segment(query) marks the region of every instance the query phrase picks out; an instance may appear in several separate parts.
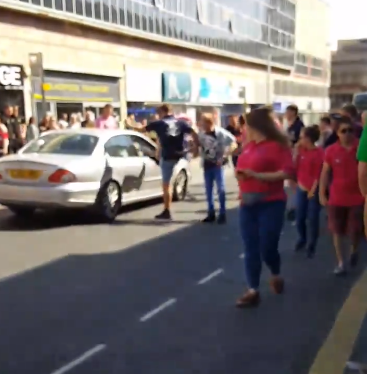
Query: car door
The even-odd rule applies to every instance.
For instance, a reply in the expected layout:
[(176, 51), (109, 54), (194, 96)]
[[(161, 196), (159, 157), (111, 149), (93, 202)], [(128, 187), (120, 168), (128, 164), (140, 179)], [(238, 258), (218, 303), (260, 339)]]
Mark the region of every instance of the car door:
[(137, 150), (139, 156), (143, 161), (146, 167), (146, 171), (143, 184), (143, 191), (152, 191), (152, 193), (160, 192), (161, 190), (162, 181), (161, 172), (158, 159), (157, 160), (156, 155), (157, 147), (142, 136), (138, 135), (130, 135), (132, 142)]
[(112, 178), (118, 181), (121, 186), (123, 195), (134, 193), (136, 191), (141, 189), (145, 174), (145, 169), (144, 160), (138, 156), (137, 150), (131, 140), (131, 138), (125, 135), (116, 135), (108, 140), (105, 145), (105, 150), (107, 162)]

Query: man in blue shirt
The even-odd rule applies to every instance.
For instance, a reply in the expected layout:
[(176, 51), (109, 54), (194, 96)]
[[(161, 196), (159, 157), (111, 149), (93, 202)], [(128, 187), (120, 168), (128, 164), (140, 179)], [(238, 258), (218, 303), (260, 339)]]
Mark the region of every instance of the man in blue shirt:
[(147, 125), (145, 129), (149, 132), (156, 132), (159, 141), (160, 153), (160, 162), (163, 185), (163, 190), (164, 208), (163, 212), (155, 217), (157, 219), (171, 219), (170, 207), (172, 198), (170, 189), (172, 176), (176, 165), (181, 158), (185, 157), (186, 150), (184, 145), (185, 135), (190, 134), (193, 138), (197, 149), (198, 137), (194, 130), (184, 121), (177, 119), (174, 117), (171, 105), (167, 104), (163, 104), (158, 109), (159, 120), (154, 121)]

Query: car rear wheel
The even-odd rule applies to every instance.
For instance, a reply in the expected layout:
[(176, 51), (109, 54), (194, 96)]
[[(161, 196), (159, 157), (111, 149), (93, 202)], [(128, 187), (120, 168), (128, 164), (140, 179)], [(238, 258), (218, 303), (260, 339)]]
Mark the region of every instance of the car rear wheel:
[(36, 209), (37, 208), (29, 207), (14, 205), (8, 205), (7, 208), (14, 214), (18, 217), (23, 218), (28, 218), (32, 217)]
[(173, 201), (183, 201), (186, 197), (187, 193), (188, 181), (188, 177), (185, 171), (181, 170), (176, 177), (176, 178), (173, 185), (173, 193), (172, 195)]
[(104, 222), (109, 223), (113, 222), (117, 216), (121, 208), (121, 189), (119, 185), (116, 181), (111, 180), (101, 187), (97, 197), (96, 205), (96, 209), (98, 217)]

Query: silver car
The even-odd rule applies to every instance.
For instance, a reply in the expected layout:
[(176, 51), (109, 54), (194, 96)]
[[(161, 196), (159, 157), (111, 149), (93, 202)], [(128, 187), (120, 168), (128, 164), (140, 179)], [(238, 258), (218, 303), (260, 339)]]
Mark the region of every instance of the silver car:
[[(25, 145), (17, 154), (6, 156), (0, 159), (0, 204), (6, 206), (14, 213), (23, 217), (32, 215), (36, 209), (89, 208), (104, 221), (110, 222), (115, 219), (122, 205), (162, 196), (162, 183), (159, 162), (156, 157), (156, 145), (149, 138), (134, 131), (124, 130), (81, 129), (77, 130), (66, 129), (46, 132), (39, 138)], [(181, 159), (176, 166), (173, 179), (173, 196), (175, 200), (185, 199), (190, 174), (187, 160)]]

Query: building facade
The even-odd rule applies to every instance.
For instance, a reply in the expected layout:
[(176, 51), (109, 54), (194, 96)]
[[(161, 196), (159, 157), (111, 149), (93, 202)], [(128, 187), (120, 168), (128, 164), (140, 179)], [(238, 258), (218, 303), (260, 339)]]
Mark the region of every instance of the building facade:
[[(57, 114), (89, 108), (97, 113), (104, 104), (111, 103), (124, 119), (128, 111), (143, 112), (164, 101), (172, 102), (176, 111), (185, 112), (196, 118), (200, 111), (214, 108), (223, 114), (243, 111), (243, 104), (266, 103), (268, 98), (277, 103), (296, 103), (303, 111), (327, 111), (328, 61), (326, 50), (298, 40), (299, 28), (298, 23), (304, 21), (304, 4), (313, 1), (316, 5), (323, 4), (322, 0), (231, 0), (216, 2), (209, 0), (111, 0), (107, 1), (77, 0), (3, 0), (0, 4), (0, 66), (21, 67), (22, 84), (5, 96), (2, 101), (14, 102), (14, 97), (23, 92), (24, 110), (26, 116), (35, 113), (38, 117), (45, 108), (42, 98), (45, 98), (47, 109)], [(44, 74), (44, 82), (30, 70), (32, 54), (42, 55)], [(267, 66), (271, 66), (271, 76), (267, 72)]]
[(330, 95), (331, 105), (332, 109), (340, 108), (343, 104), (352, 102), (354, 94), (367, 91), (367, 39), (359, 39), (357, 40), (339, 40), (338, 42), (337, 51), (333, 52), (331, 67), (332, 67), (331, 74)]

